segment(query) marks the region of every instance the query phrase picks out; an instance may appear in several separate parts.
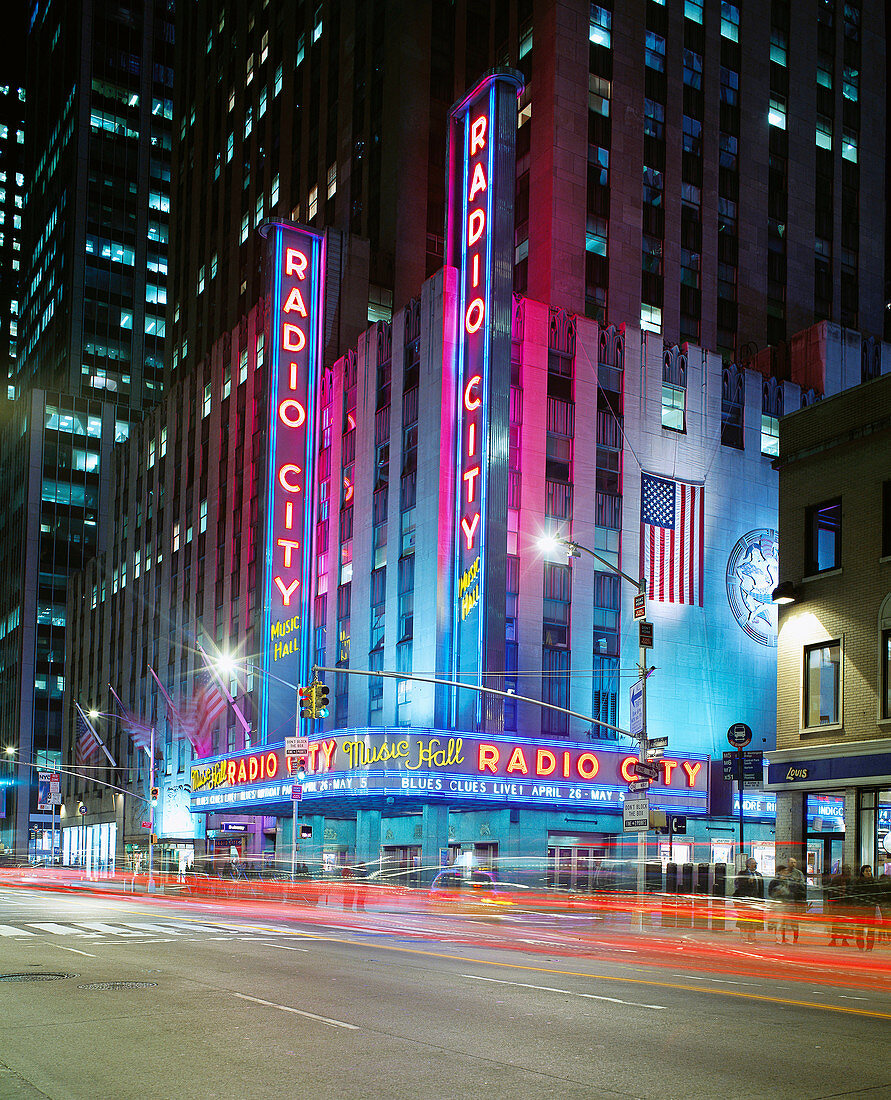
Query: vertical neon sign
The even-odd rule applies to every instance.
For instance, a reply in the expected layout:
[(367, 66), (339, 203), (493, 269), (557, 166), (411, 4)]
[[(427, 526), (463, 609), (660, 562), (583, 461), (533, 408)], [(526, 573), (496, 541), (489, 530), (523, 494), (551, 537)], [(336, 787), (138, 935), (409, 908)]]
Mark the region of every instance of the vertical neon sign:
[[(518, 95), (523, 85), (520, 73), (500, 69), (484, 77), (449, 113), (449, 200), (446, 262), (459, 270), (456, 361), (444, 365), (455, 372), (455, 492), (451, 674), (463, 683), (483, 685), (486, 670), (504, 670), (504, 643), (512, 279), (514, 238), (515, 146)], [(503, 729), (503, 709), (499, 700), (457, 690), (452, 696), (451, 721), (465, 728)], [(487, 677), (484, 686), (499, 687), (500, 682)]]
[(325, 246), (323, 237), (315, 231), (285, 223), (271, 222), (260, 228), (268, 242), (270, 279), (267, 340), (269, 348), (268, 455), (263, 592), (261, 705), (259, 727), (261, 744), (280, 742), (295, 731), (296, 691), (287, 685), (307, 682), (310, 662), (315, 463), (318, 431), (317, 412), (323, 342)]

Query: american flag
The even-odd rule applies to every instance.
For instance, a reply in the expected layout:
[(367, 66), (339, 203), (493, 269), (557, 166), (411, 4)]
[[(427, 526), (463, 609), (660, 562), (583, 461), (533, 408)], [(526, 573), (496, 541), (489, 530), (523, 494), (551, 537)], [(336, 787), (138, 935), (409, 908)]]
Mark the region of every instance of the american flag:
[(76, 726), (77, 730), (75, 752), (75, 758), (78, 766), (86, 765), (96, 754), (102, 746), (101, 741), (90, 723), (78, 706), (77, 709)]
[(211, 676), (205, 675), (196, 680), (196, 685), (191, 698), (186, 706), (181, 709), (180, 731), (191, 743), (198, 757), (205, 757), (211, 755), (214, 729), (220, 716), (225, 713), (229, 702), (219, 686)]
[(151, 752), (152, 727), (149, 723), (128, 711), (124, 710), (122, 724), (136, 747), (143, 748), (147, 753)]
[(641, 542), (640, 557), (643, 577), (647, 580), (647, 596), (654, 601), (703, 606), (704, 566), (704, 486), (643, 472), (641, 490)]

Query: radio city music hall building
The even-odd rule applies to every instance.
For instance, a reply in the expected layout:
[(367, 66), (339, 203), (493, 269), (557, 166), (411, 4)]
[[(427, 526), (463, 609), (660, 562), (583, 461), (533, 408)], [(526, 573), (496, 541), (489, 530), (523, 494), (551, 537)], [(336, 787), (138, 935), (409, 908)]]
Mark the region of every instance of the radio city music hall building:
[[(450, 128), (447, 263), (389, 323), (378, 322), (329, 367), (324, 360), (331, 281), (323, 232), (279, 221), (266, 225), (268, 294), (201, 370), (183, 379), (127, 446), (115, 476), (115, 514), (136, 517), (129, 532), (115, 524), (106, 550), (76, 579), (71, 595), (70, 681), (82, 698), (102, 703), (105, 683), (129, 685), (128, 702), (152, 717), (165, 744), (159, 830), (162, 845), (290, 857), (293, 780), (283, 741), (297, 730), (295, 689), (320, 665), (331, 691), (331, 714), (308, 728), (310, 748), (298, 817), (313, 828), (299, 856), (434, 867), (464, 850), (480, 862), (507, 856), (550, 858), (571, 885), (589, 884), (593, 859), (622, 853), (622, 806), (635, 759), (627, 693), (637, 676), (630, 594), (613, 571), (588, 558), (547, 558), (539, 546), (544, 533), (568, 535), (626, 573), (647, 575), (655, 642), (649, 692), (649, 735), (669, 737), (650, 796), (651, 808), (688, 816), (687, 858), (712, 862), (733, 858), (733, 805), (716, 767), (730, 723), (746, 721), (766, 749), (774, 741), (776, 620), (768, 597), (776, 582), (776, 423), (784, 410), (851, 384), (845, 372), (888, 369), (885, 349), (824, 321), (790, 342), (785, 382), (723, 364), (720, 356), (689, 344), (671, 346), (635, 325), (616, 328), (512, 293), (514, 146), (519, 78), (509, 71), (483, 80), (453, 111)], [(228, 686), (251, 730), (246, 736), (231, 712), (216, 732), (212, 758), (192, 761), (146, 677), (149, 665), (183, 691), (196, 667), (195, 644), (238, 661)], [(87, 808), (85, 827), (115, 823), (119, 851), (139, 841), (141, 808), (115, 804), (83, 783), (71, 795)], [(772, 833), (770, 799), (748, 806), (750, 838), (768, 845)], [(129, 753), (131, 784), (145, 784), (143, 754)], [(514, 698), (430, 682), (433, 678), (510, 693)]]

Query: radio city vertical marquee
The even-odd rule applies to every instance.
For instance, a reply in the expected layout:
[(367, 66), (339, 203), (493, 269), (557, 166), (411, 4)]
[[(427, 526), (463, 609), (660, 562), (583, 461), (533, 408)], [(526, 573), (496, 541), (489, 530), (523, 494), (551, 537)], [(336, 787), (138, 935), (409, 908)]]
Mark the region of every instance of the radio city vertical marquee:
[(317, 396), (321, 373), (325, 255), (324, 237), (312, 230), (281, 222), (269, 222), (261, 228), (268, 242), (270, 279), (267, 340), (270, 353), (267, 501), (266, 506), (263, 620), (260, 744), (277, 743), (293, 733), (296, 713), (296, 686), (308, 677), (312, 583), (314, 466), (317, 447)]
[[(499, 688), (502, 681), (483, 676), (487, 669), (504, 670), (512, 280), (514, 241), (515, 152), (518, 96), (523, 86), (521, 75), (511, 70), (496, 70), (484, 77), (449, 113), (449, 205), (446, 230), (447, 263), (459, 270), (455, 360), (443, 366), (454, 371), (456, 400), (456, 455), (453, 584), (452, 677), (463, 683)], [(503, 729), (503, 703), (496, 697), (454, 690), (451, 721), (467, 728)]]

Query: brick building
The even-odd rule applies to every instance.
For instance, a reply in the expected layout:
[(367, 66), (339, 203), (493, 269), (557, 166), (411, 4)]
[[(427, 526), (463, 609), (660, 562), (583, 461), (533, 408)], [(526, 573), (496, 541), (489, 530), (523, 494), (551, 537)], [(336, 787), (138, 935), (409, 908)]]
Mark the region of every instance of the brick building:
[(815, 875), (843, 861), (856, 868), (867, 862), (877, 869), (891, 860), (886, 844), (891, 826), (891, 461), (891, 379), (886, 374), (786, 417), (780, 426), (779, 473), (780, 581), (792, 601), (780, 609), (778, 642), (777, 749), (770, 756), (768, 788), (777, 792), (776, 841), (807, 852), (809, 867)]

